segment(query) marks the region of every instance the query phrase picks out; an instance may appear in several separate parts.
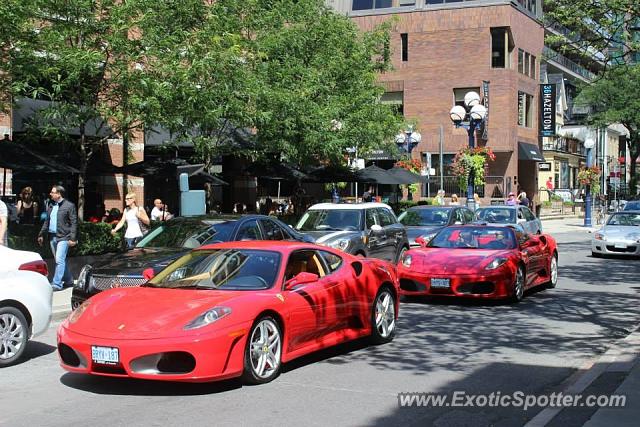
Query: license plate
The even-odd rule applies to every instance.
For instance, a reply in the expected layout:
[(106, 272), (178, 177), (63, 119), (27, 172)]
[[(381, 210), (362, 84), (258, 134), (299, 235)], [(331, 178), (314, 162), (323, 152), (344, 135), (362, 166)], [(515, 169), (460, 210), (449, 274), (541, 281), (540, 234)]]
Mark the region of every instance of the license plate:
[(447, 279), (439, 278), (431, 278), (430, 284), (431, 283), (432, 288), (446, 289), (450, 288), (450, 279), (446, 278)]
[(628, 246), (624, 243), (615, 243), (615, 248), (626, 249), (627, 247)]
[(118, 348), (97, 346), (92, 346), (91, 349), (92, 356), (92, 360), (94, 363), (105, 364), (119, 364), (119, 352)]

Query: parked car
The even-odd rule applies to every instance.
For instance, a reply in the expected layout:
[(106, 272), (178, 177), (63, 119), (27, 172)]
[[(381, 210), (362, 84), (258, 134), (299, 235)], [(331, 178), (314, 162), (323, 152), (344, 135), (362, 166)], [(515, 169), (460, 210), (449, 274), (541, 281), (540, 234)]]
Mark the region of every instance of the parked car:
[(38, 253), (14, 250), (4, 246), (0, 246), (0, 294), (0, 367), (8, 366), (17, 362), (25, 350), (28, 340), (42, 333), (48, 329), (52, 314), (52, 288), (47, 278), (47, 266)]
[(465, 207), (455, 206), (417, 206), (408, 209), (398, 217), (399, 222), (406, 227), (409, 241), (411, 247), (416, 247), (420, 246), (415, 240), (418, 236), (427, 241), (434, 237), (442, 228), (451, 225), (460, 225), (469, 223), (474, 220), (474, 212)]
[(278, 374), (282, 364), (309, 353), (343, 342), (365, 337), (378, 344), (389, 342), (394, 338), (398, 313), (398, 284), (394, 266), (382, 260), (360, 259), (331, 248), (299, 242), (282, 242), (246, 241), (204, 246), (184, 255), (141, 287), (108, 290), (86, 301), (70, 315), (58, 330), (57, 342), (62, 367), (70, 372), (169, 381), (211, 381), (242, 376), (247, 383), (263, 383), (273, 380)]
[(493, 205), (495, 206), (480, 207), (475, 212), (476, 220), (483, 223), (505, 225), (521, 225), (526, 233), (533, 234), (542, 234), (542, 222), (533, 213), (528, 207), (519, 205), (514, 206), (502, 205)]
[(388, 205), (380, 203), (341, 204), (321, 203), (311, 206), (305, 213), (295, 227), (299, 232), (304, 233), (314, 238), (316, 243), (338, 249), (348, 253), (365, 257), (372, 257), (397, 262), (404, 250), (409, 248), (406, 230), (396, 217), (393, 211)]
[(119, 287), (133, 287), (141, 285), (149, 278), (144, 276), (144, 270), (148, 268), (151, 274), (157, 273), (176, 259), (193, 249), (205, 244), (238, 240), (292, 240), (313, 242), (312, 238), (301, 234), (277, 219), (262, 215), (240, 216), (178, 217), (165, 222), (153, 229), (138, 243), (134, 249), (120, 254), (116, 254), (95, 265), (85, 265), (81, 271), (72, 293), (72, 308), (76, 308), (89, 297), (107, 289)]
[(640, 210), (634, 211), (625, 210), (610, 215), (605, 225), (599, 230), (594, 233), (591, 242), (592, 256), (599, 257), (606, 255), (633, 256), (640, 256)]
[(523, 298), (525, 290), (542, 284), (552, 288), (557, 284), (558, 251), (555, 240), (549, 235), (530, 235), (518, 228), (503, 226), (466, 225), (443, 228), (429, 243), (420, 239), (423, 247), (410, 250), (406, 252), (398, 265), (401, 293), (405, 295), (431, 295), (488, 299), (499, 299), (508, 298), (517, 303)]

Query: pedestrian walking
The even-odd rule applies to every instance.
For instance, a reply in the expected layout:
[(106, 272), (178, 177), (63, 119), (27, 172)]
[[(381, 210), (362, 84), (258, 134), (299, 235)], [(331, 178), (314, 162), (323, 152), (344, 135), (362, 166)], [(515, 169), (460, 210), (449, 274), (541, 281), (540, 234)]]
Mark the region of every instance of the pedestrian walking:
[(35, 224), (35, 221), (38, 216), (38, 204), (33, 198), (33, 191), (31, 187), (27, 186), (28, 187), (23, 188), (20, 194), (19, 199), (17, 203), (17, 211), (18, 219), (20, 224)]
[(113, 236), (126, 225), (127, 228), (124, 236), (127, 247), (127, 249), (133, 249), (135, 246), (144, 235), (143, 228), (150, 225), (150, 220), (145, 211), (144, 208), (138, 206), (136, 202), (136, 195), (133, 193), (128, 193), (125, 198), (125, 202), (126, 206), (125, 211), (116, 227), (111, 232)]
[(43, 245), (44, 235), (48, 236), (51, 251), (55, 259), (56, 264), (54, 276), (52, 284), (54, 291), (62, 290), (65, 286), (73, 286), (73, 276), (66, 264), (66, 259), (69, 249), (77, 245), (77, 215), (76, 206), (70, 201), (64, 198), (65, 192), (64, 186), (56, 185), (51, 188), (50, 196), (52, 201), (49, 205), (46, 217), (37, 239), (39, 245)]
[(550, 176), (546, 182), (546, 188), (549, 190), (554, 190), (554, 188), (553, 177)]
[(0, 246), (8, 247), (8, 230), (7, 232), (8, 224), (8, 209), (6, 204), (0, 199)]

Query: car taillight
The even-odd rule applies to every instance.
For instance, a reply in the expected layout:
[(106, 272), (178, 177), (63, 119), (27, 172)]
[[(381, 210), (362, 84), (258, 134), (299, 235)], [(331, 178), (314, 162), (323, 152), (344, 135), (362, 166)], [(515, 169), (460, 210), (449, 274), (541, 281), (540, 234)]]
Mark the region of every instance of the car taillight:
[(48, 277), (48, 268), (46, 263), (42, 260), (37, 260), (20, 265), (18, 269), (26, 271), (32, 271), (43, 275)]

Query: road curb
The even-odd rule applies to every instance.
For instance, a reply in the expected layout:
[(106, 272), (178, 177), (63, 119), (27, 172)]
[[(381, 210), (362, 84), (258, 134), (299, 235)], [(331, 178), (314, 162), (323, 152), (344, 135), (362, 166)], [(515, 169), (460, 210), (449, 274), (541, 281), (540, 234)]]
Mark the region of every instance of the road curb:
[(60, 307), (58, 308), (54, 308), (53, 312), (52, 313), (52, 321), (60, 321), (65, 319), (71, 312), (72, 311), (70, 307), (68, 308), (64, 308)]
[[(564, 382), (562, 393), (566, 395), (576, 395), (581, 393), (585, 390), (603, 373), (609, 371), (629, 373), (640, 358), (640, 323), (634, 327), (634, 328), (626, 337), (617, 341), (603, 354), (598, 357), (588, 361)], [(541, 411), (528, 422), (524, 427), (543, 427), (550, 423), (565, 407), (547, 407)]]

